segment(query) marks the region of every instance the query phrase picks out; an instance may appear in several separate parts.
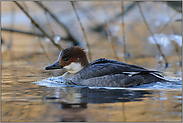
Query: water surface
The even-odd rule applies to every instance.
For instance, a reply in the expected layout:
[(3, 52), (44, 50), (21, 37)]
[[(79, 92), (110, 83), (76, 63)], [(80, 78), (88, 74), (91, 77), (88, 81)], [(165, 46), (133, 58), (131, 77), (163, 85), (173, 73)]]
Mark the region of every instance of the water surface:
[(63, 84), (57, 83), (55, 82), (62, 73), (61, 71), (57, 70), (57, 72), (53, 71), (45, 71), (43, 67), (47, 65), (43, 60), (45, 56), (42, 54), (34, 54), (34, 57), (26, 58), (27, 60), (23, 58), (19, 58), (9, 61), (4, 55), (2, 65), (1, 91), (2, 101), (2, 121), (27, 121), (31, 122), (36, 121), (44, 122), (49, 121), (53, 122), (58, 121), (86, 121), (90, 122), (109, 121), (118, 121), (122, 122), (129, 121), (149, 121), (153, 122), (158, 121), (180, 122), (182, 118), (182, 99), (181, 78), (177, 76), (171, 77), (166, 76), (167, 78), (176, 80), (180, 84), (164, 83), (154, 83), (128, 88), (111, 88), (89, 87), (67, 86), (63, 86)]

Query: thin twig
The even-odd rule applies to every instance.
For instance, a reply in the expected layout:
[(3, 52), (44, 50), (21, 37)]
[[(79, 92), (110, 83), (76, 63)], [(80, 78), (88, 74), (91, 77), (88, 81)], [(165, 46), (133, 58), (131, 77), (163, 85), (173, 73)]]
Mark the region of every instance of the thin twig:
[(28, 18), (29, 16), (29, 18), (34, 25), (47, 37), (48, 37), (53, 44), (60, 50), (58, 51), (62, 50), (61, 46), (55, 43), (53, 39), (39, 26), (34, 20), (24, 9), (17, 1), (12, 1), (27, 15)]
[(122, 107), (123, 111), (122, 109), (123, 113), (123, 118), (124, 116), (123, 121), (124, 122), (126, 122), (126, 118), (125, 111), (125, 102), (122, 102)]
[[(39, 35), (36, 31), (36, 34), (32, 32), (28, 32), (14, 29), (1, 28), (1, 31), (14, 32), (28, 35), (36, 36), (44, 38), (46, 36), (44, 35), (39, 33)], [(70, 41), (70, 39), (62, 37), (62, 40)], [(53, 38), (55, 36), (49, 36)], [(59, 37), (61, 37), (60, 35)]]
[(108, 40), (110, 43), (113, 50), (115, 56), (118, 61), (120, 61), (120, 59), (118, 57), (113, 44), (112, 42), (111, 35), (108, 28), (107, 22), (105, 21), (107, 27), (107, 31), (105, 32), (107, 32)]
[(122, 33), (123, 37), (123, 50), (124, 58), (124, 62), (126, 62), (126, 48), (125, 35), (125, 31), (124, 18), (124, 6), (123, 1), (121, 1), (121, 5), (122, 15), (121, 14), (122, 18), (122, 26), (121, 24), (122, 28), (123, 35)]
[(76, 14), (78, 20), (82, 29), (86, 42), (88, 50), (89, 57), (90, 61), (92, 60), (91, 55), (89, 44), (89, 42), (88, 42), (86, 34), (84, 29), (82, 25), (79, 17), (75, 7), (73, 1), (71, 1), (72, 6)]
[[(95, 23), (99, 21), (96, 19), (99, 19), (95, 17), (92, 12), (94, 11), (92, 11), (93, 7), (92, 5), (92, 8), (87, 6), (85, 9), (84, 7), (80, 5), (80, 6), (77, 7), (77, 10), (82, 11), (83, 15), (84, 13), (84, 18), (85, 16), (88, 20), (89, 22), (90, 20), (90, 25), (92, 22), (95, 27)], [(79, 9), (78, 10), (78, 8), (79, 8)]]
[(28, 7), (27, 6), (24, 2), (23, 0), (22, 3), (27, 10), (28, 12)]
[[(10, 27), (13, 28), (14, 28), (15, 16), (15, 6), (13, 4), (11, 7), (11, 23)], [(14, 40), (13, 39), (12, 35), (13, 37), (13, 32), (11, 32), (9, 38), (10, 41)]]
[(181, 65), (182, 59), (182, 55), (180, 53), (179, 47), (177, 43), (174, 41), (172, 41), (173, 44), (175, 48), (174, 48), (176, 53), (178, 57), (179, 65)]
[(49, 9), (44, 6), (41, 2), (35, 1), (33, 2), (37, 3), (42, 9), (45, 9), (43, 10), (50, 14), (51, 17), (63, 28), (64, 28), (68, 35), (67, 39), (68, 39), (73, 42), (74, 45), (78, 45), (79, 43), (70, 33), (68, 30), (68, 29), (64, 24), (60, 22), (58, 18), (52, 13), (51, 13)]
[[(173, 43), (175, 47), (175, 51), (178, 57), (179, 65), (182, 66), (182, 63), (181, 65), (182, 61), (182, 55), (180, 53), (178, 44), (174, 41), (173, 42)], [(170, 19), (169, 23), (173, 21), (170, 21), (174, 19), (173, 18), (175, 14), (175, 12), (171, 17), (169, 12), (167, 8), (167, 13), (170, 18)], [(171, 27), (174, 34), (175, 36), (175, 32), (174, 27), (171, 23)]]
[[(131, 4), (124, 10), (123, 15), (127, 14), (127, 13), (133, 9), (136, 5), (138, 3), (134, 2)], [(94, 28), (91, 29), (95, 31), (100, 31), (104, 30), (105, 24), (103, 23), (98, 25)], [(121, 12), (119, 13), (112, 18), (110, 17), (108, 21), (108, 22), (112, 22), (116, 20), (117, 18), (121, 17)]]
[[(14, 29), (2, 28), (1, 27), (1, 31), (14, 32), (22, 34), (30, 35), (35, 36), (36, 34), (35, 33), (23, 31)], [(37, 34), (37, 36), (41, 37), (45, 37), (45, 35), (41, 34)]]
[(107, 34), (109, 42), (110, 42), (115, 56), (118, 61), (120, 61), (118, 57), (113, 44), (111, 39), (111, 35), (107, 29)]
[[(11, 7), (11, 16), (10, 14), (11, 18), (11, 22), (10, 27), (13, 28), (14, 28), (15, 16), (15, 7), (13, 4)], [(10, 33), (9, 34), (9, 42), (7, 44), (7, 49), (10, 50), (12, 45), (13, 37), (13, 32), (12, 32)]]
[(106, 23), (104, 24), (104, 28), (106, 25), (105, 25), (108, 21), (108, 24), (110, 22), (108, 14), (106, 10), (106, 8), (104, 4), (103, 3), (105, 2), (101, 1), (100, 3), (103, 8), (106, 18), (106, 22), (105, 20)]
[(107, 20), (105, 20), (105, 25), (107, 29), (106, 31), (107, 33), (108, 40), (110, 43), (113, 50), (115, 56), (118, 61), (120, 61), (115, 50), (115, 48), (112, 42), (111, 36), (111, 32), (110, 34), (108, 24), (107, 22), (109, 22), (108, 19), (109, 21), (108, 16), (108, 15), (104, 5), (101, 3), (102, 7), (103, 5), (104, 12), (106, 16)]
[(168, 27), (173, 21), (174, 16), (175, 18), (176, 13), (174, 13), (170, 18), (169, 22), (164, 25), (158, 32), (159, 33), (165, 30), (167, 26)]
[[(34, 28), (32, 28), (38, 40), (39, 44), (43, 51), (43, 52), (45, 55), (50, 64), (51, 64), (51, 62), (42, 44), (41, 43), (41, 42), (37, 35), (36, 31), (34, 27), (34, 24), (32, 22), (32, 27)], [(27, 10), (27, 14), (28, 13), (28, 9), (27, 5), (23, 2), (22, 2), (24, 6)]]
[(145, 19), (144, 15), (140, 6), (140, 4), (138, 1), (137, 4), (139, 8), (141, 14), (144, 22), (149, 31), (153, 38), (153, 39), (155, 42), (159, 52), (160, 52), (160, 54), (163, 58), (165, 62), (165, 67), (168, 67), (168, 63), (165, 56), (162, 52), (160, 47), (159, 47), (157, 42), (155, 38), (153, 33), (148, 25), (146, 20)]
[[(41, 42), (38, 36), (37, 37), (38, 41), (41, 48), (42, 48), (43, 52), (45, 55), (50, 64), (51, 64), (51, 62), (43, 46), (41, 43)], [(35, 33), (36, 35), (36, 31), (34, 27), (33, 26), (33, 30)], [(33, 24), (33, 23), (32, 22), (32, 24)]]
[[(51, 32), (53, 35), (54, 36), (55, 36), (54, 31), (53, 31), (49, 20), (47, 14), (48, 12), (44, 9), (45, 16), (47, 20), (48, 24), (48, 28), (49, 27)], [(40, 4), (42, 5), (41, 2)]]
[(46, 10), (45, 12), (45, 14), (48, 24), (49, 29), (50, 27), (51, 32), (53, 35), (54, 36), (55, 36), (54, 32), (52, 28), (49, 20), (47, 14)]

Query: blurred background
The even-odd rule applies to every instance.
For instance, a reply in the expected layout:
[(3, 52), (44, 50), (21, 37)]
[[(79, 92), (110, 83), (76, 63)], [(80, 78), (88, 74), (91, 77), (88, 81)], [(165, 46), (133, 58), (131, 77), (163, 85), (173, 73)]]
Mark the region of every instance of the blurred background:
[[(1, 76), (2, 114), (2, 121), (60, 121), (60, 115), (68, 120), (68, 116), (76, 117), (81, 116), (87, 121), (161, 121), (168, 119), (172, 122), (181, 120), (181, 115), (182, 107), (181, 102), (182, 96), (181, 91), (169, 92), (164, 91), (156, 92), (151, 92), (155, 95), (153, 99), (149, 99), (148, 96), (145, 96), (146, 101), (125, 103), (127, 112), (126, 119), (121, 119), (122, 112), (118, 110), (122, 103), (114, 103), (108, 104), (103, 101), (101, 105), (91, 103), (97, 103), (96, 99), (92, 100), (87, 110), (76, 115), (72, 115), (73, 111), (65, 111), (58, 108), (58, 102), (50, 103), (45, 102), (44, 98), (48, 95), (56, 95), (63, 96), (67, 89), (57, 88), (52, 88), (40, 86), (30, 83), (53, 76), (61, 76), (65, 71), (60, 70), (48, 71), (44, 70), (44, 67), (56, 61), (61, 49), (76, 45), (80, 46), (87, 50), (88, 56), (91, 52), (91, 61), (101, 58), (113, 59), (132, 64), (138, 65), (149, 69), (162, 71), (165, 78), (177, 80), (182, 80), (182, 5), (182, 1), (156, 2), (147, 2), (109, 1), (105, 2), (101, 1), (78, 1), (73, 3), (64, 1), (60, 2), (54, 2), (42, 1), (38, 2), (22, 1), (15, 2), (5, 1), (1, 1), (1, 60), (2, 72)], [(99, 95), (99, 99), (106, 97), (96, 90), (96, 94)], [(176, 90), (178, 86), (171, 86), (169, 87)], [(106, 114), (106, 110), (110, 113), (110, 117)], [(149, 104), (153, 104), (153, 106), (150, 109)], [(172, 98), (177, 100), (172, 103)], [(164, 66), (167, 61), (168, 67)], [(103, 118), (98, 118), (99, 114)], [(114, 97), (119, 99), (122, 97)], [(153, 107), (158, 107), (157, 110)], [(93, 91), (89, 94), (95, 93)], [(166, 88), (167, 86), (161, 85)], [(86, 39), (84, 35), (86, 33)], [(137, 96), (139, 96), (140, 91)]]
[[(181, 21), (182, 17), (181, 12), (182, 11), (181, 2), (140, 2), (142, 12), (141, 14), (137, 2), (123, 2), (124, 5), (123, 10), (123, 25), (122, 22), (122, 6), (120, 1), (102, 2), (95, 1), (97, 2), (74, 2), (75, 7), (87, 37), (91, 52), (92, 60), (102, 57), (110, 59), (116, 59), (111, 44), (108, 39), (108, 32), (110, 32), (112, 44), (113, 44), (117, 55), (121, 61), (124, 61), (124, 56), (126, 56), (127, 63), (131, 63), (134, 57), (136, 60), (136, 64), (141, 64), (137, 59), (142, 58), (152, 64), (151, 62), (155, 63), (153, 67), (156, 67), (158, 61), (164, 60), (160, 57), (157, 45), (158, 44), (169, 63), (172, 62), (181, 62), (181, 52), (182, 42)], [(59, 49), (37, 28), (34, 25), (22, 10), (13, 2), (2, 2), (1, 17), (1, 28), (2, 54), (9, 50), (16, 51), (11, 58), (20, 56), (17, 55), (25, 56), (37, 53), (44, 53), (43, 48), (48, 55), (50, 52), (57, 54), (59, 53)], [(75, 45), (79, 45), (86, 49), (87, 49), (86, 40), (84, 36), (75, 12), (70, 2), (18, 2), (30, 15), (35, 22), (58, 44), (63, 48)], [(142, 13), (148, 25), (154, 36), (152, 36), (142, 17)], [(52, 54), (47, 56), (52, 60)], [(126, 53), (124, 54), (124, 45)], [(152, 57), (152, 61), (148, 59)], [(123, 27), (124, 29), (124, 36), (123, 33)], [(21, 50), (21, 53), (17, 52)]]

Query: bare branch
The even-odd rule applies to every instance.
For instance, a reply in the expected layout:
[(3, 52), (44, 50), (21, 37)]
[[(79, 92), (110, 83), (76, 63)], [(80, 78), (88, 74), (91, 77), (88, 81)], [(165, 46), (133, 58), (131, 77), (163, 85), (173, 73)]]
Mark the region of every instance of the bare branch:
[(29, 14), (30, 13), (27, 13), (24, 9), (18, 2), (14, 1), (13, 2), (28, 16), (26, 17), (30, 17), (29, 18), (34, 25), (47, 37), (48, 37), (53, 44), (60, 50), (62, 49), (60, 45), (56, 44), (52, 38), (39, 26)]
[[(40, 39), (38, 37), (33, 23), (32, 22), (32, 26), (34, 33), (35, 33), (38, 40), (39, 44), (42, 49), (44, 54), (51, 65), (51, 62), (42, 44), (41, 43)], [(27, 5), (23, 2), (22, 2), (24, 6), (27, 10), (27, 12), (29, 12), (28, 9)]]
[[(1, 28), (1, 31), (14, 32), (28, 35), (36, 36), (44, 38), (46, 36), (44, 35), (39, 33), (39, 35), (36, 31), (36, 34), (32, 32), (23, 31), (21, 30), (11, 29), (5, 28)], [(58, 35), (60, 37), (61, 37), (62, 40), (71, 41), (67, 38), (65, 38)], [(55, 36), (49, 36), (53, 38)]]
[(30, 32), (23, 31), (14, 29), (1, 28), (2, 31), (13, 32), (24, 34), (29, 35), (43, 37), (45, 37), (45, 35), (41, 34), (37, 34)]
[(162, 52), (161, 49), (156, 40), (153, 33), (148, 25), (146, 20), (145, 19), (144, 15), (140, 6), (140, 4), (141, 3), (137, 2), (140, 12), (142, 16), (143, 20), (151, 35), (152, 35), (153, 39), (155, 42), (159, 52), (160, 52), (160, 54), (163, 58), (165, 62), (165, 67), (168, 67), (168, 63), (165, 56)]
[(68, 30), (68, 29), (64, 24), (60, 22), (58, 18), (52, 13), (51, 13), (49, 9), (44, 6), (41, 2), (35, 1), (34, 2), (38, 4), (36, 5), (39, 5), (42, 9), (48, 13), (49, 13), (50, 16), (63, 28), (64, 28), (68, 35), (67, 39), (73, 42), (75, 44), (73, 45), (78, 45), (79, 43), (70, 33)]
[(124, 62), (126, 62), (126, 47), (125, 34), (125, 29), (124, 25), (125, 27), (124, 22), (124, 5), (122, 0), (121, 2), (121, 6), (122, 14), (121, 12), (122, 20), (122, 29), (123, 35), (122, 33), (123, 37), (123, 50), (124, 58)]
[(82, 25), (79, 17), (73, 2), (72, 0), (71, 3), (76, 14), (78, 20), (82, 29), (86, 42), (88, 50), (89, 57), (90, 61), (92, 60), (90, 50), (89, 44), (87, 38), (85, 31)]
[(115, 56), (118, 61), (120, 61), (120, 59), (119, 59), (115, 50), (115, 48), (112, 42), (111, 35), (109, 31), (107, 22), (105, 21), (107, 29), (106, 33), (107, 31), (108, 41), (109, 41), (111, 45)]

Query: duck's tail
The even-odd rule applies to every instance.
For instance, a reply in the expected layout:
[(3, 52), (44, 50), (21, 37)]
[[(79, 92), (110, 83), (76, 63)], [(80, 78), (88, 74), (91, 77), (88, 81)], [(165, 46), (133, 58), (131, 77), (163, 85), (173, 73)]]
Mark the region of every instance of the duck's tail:
[(176, 81), (168, 80), (163, 77), (163, 76), (158, 73), (149, 73), (152, 75), (155, 77), (157, 77), (153, 79), (158, 81), (156, 82), (168, 82), (174, 84), (180, 85), (182, 84)]

